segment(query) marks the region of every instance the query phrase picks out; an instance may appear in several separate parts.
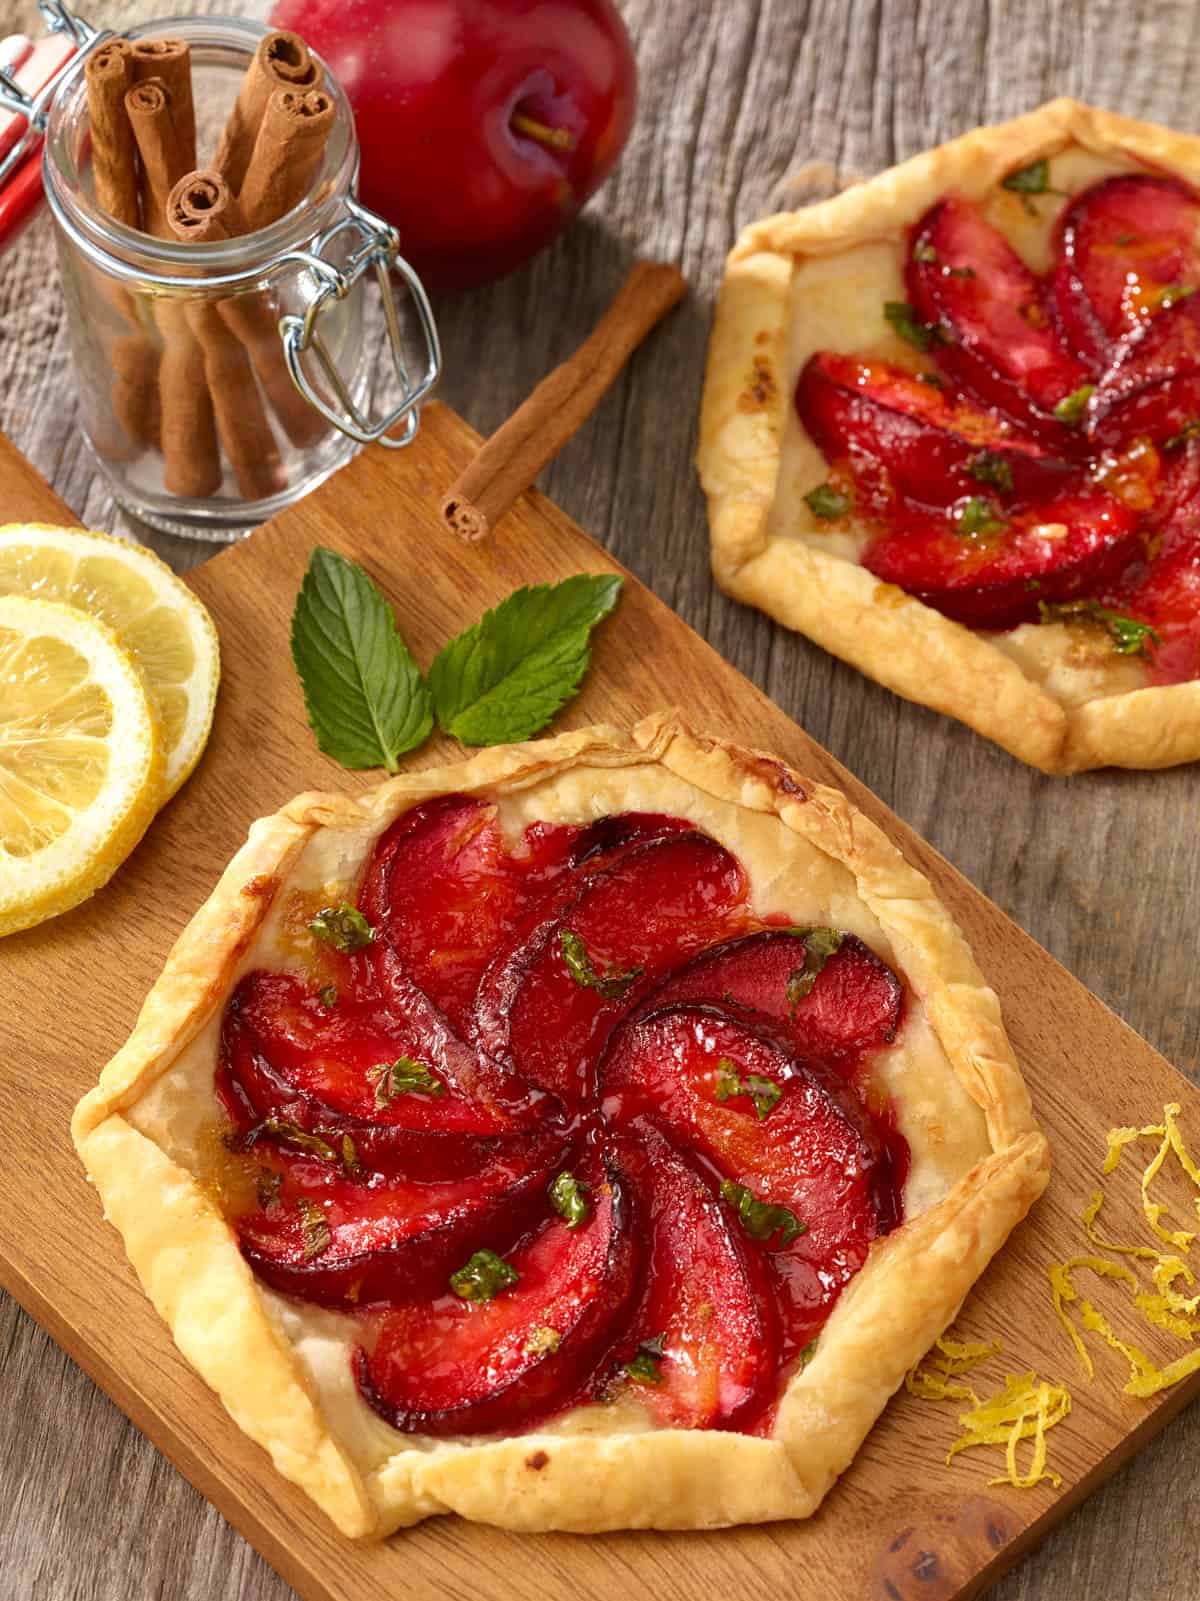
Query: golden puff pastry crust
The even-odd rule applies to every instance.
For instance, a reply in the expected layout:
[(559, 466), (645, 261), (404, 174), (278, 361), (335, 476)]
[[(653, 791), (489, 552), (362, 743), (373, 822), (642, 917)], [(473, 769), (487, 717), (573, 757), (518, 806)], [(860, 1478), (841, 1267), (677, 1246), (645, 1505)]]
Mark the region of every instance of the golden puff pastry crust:
[[(1054, 222), (1068, 196), (1113, 172), (1163, 170), (1200, 184), (1200, 139), (1060, 98), (1008, 123), (977, 129), (800, 211), (769, 216), (745, 228), (728, 258), (710, 344), (701, 419), (698, 467), (707, 496), (714, 575), (728, 593), (798, 631), (908, 699), (955, 717), (1034, 767), (1060, 775), (1108, 765), (1156, 769), (1200, 758), (1200, 682), (1148, 687), (1140, 664), (1115, 655), (1088, 630), (1060, 623), (1023, 626), (1004, 634), (973, 631), (874, 576), (858, 563), (866, 531), (832, 534), (810, 514), (801, 497), (826, 478), (826, 464), (796, 418), (791, 397), (800, 368), (816, 348), (829, 348), (913, 365), (913, 353), (881, 321), (884, 300), (902, 300), (905, 233), (937, 199), (952, 190), (979, 204), (1033, 269), (1048, 268)], [(1052, 192), (1035, 203), (999, 187), (1006, 174), (1047, 158)]]
[[(1004, 1029), (997, 1000), (931, 885), (842, 793), (802, 779), (771, 757), (691, 733), (671, 716), (654, 716), (627, 733), (606, 725), (481, 754), (455, 765), (391, 779), (358, 797), (307, 793), (258, 823), (172, 951), (129, 1039), (76, 1110), (72, 1131), (81, 1158), (146, 1290), (182, 1350), (248, 1436), (350, 1536), (377, 1536), (446, 1511), (520, 1531), (711, 1527), (809, 1516), (854, 1455), (904, 1374), (953, 1319), (975, 1280), (1047, 1184), (1050, 1157)], [(292, 889), (355, 880), (381, 832), (408, 807), (450, 791), (486, 797), (514, 838), (533, 820), (583, 823), (620, 809), (681, 814), (727, 846), (743, 862), (756, 912), (835, 924), (859, 934), (906, 980), (906, 1021), (877, 1069), (912, 1153), (903, 1225), (875, 1244), (821, 1333), (811, 1360), (788, 1378), (768, 1436), (658, 1427), (634, 1398), (584, 1405), (520, 1437), (429, 1439), (397, 1433), (362, 1402), (349, 1375), (354, 1317), (285, 1300), (254, 1278), (205, 1180), (200, 1131), (219, 1111), (212, 1085), (220, 1013), (241, 972), (273, 960), (280, 907)]]

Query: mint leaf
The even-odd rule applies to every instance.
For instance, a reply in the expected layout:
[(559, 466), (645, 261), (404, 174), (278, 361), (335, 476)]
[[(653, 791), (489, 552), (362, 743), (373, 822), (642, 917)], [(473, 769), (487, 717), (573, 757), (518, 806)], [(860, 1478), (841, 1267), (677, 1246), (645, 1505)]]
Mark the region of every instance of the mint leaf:
[(491, 745), (523, 740), (540, 731), (576, 692), (590, 661), (590, 630), (615, 607), (623, 581), (614, 575), (578, 575), (558, 583), (519, 589), (439, 652), (430, 670), (429, 682), (438, 722), (444, 731), (468, 745)]
[(349, 769), (382, 766), (395, 773), (399, 756), (421, 744), (433, 730), (429, 691), (399, 631), (385, 598), (363, 569), (354, 562), (323, 547), (314, 547), (292, 614), (291, 651), (302, 685), (308, 719), (320, 749)]

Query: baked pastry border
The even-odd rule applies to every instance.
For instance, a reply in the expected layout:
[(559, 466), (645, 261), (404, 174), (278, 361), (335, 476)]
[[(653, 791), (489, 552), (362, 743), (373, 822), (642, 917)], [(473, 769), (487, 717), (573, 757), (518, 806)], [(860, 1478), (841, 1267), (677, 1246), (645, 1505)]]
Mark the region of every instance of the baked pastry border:
[(1200, 682), (1142, 688), (1066, 707), (987, 639), (874, 576), (857, 563), (768, 531), (791, 395), (787, 348), (789, 291), (795, 258), (831, 255), (909, 226), (950, 187), (978, 199), (1014, 169), (1054, 155), (1073, 142), (1096, 154), (1127, 156), (1200, 179), (1200, 139), (1059, 98), (1016, 120), (975, 130), (801, 211), (770, 216), (744, 228), (727, 262), (709, 349), (696, 464), (708, 499), (713, 574), (726, 592), (792, 628), (910, 700), (955, 717), (1037, 769), (1061, 775), (1099, 767), (1158, 768), (1200, 759)]
[[(71, 1129), (80, 1155), (145, 1289), (187, 1359), (215, 1391), (241, 1429), (269, 1452), (280, 1473), (307, 1492), (347, 1536), (375, 1536), (449, 1510), (513, 1529), (595, 1532), (623, 1527), (698, 1528), (808, 1516), (848, 1464), (905, 1373), (952, 1320), (970, 1288), (1049, 1180), (1049, 1152), (1002, 1024), (999, 1004), (929, 883), (843, 794), (801, 778), (771, 757), (693, 734), (671, 716), (653, 716), (628, 733), (602, 725), (529, 744), (485, 751), (466, 762), (391, 779), (357, 797), (308, 792), (258, 823), (175, 945), (127, 1041), (77, 1108)], [(625, 1434), (531, 1434), (482, 1442), (436, 1441), (398, 1453), (373, 1472), (361, 1473), (334, 1436), (293, 1351), (278, 1332), (231, 1230), (202, 1184), (135, 1127), (127, 1115), (224, 1002), (232, 976), (304, 846), (322, 826), (361, 829), (370, 840), (401, 811), (440, 792), (513, 792), (576, 767), (643, 767), (654, 762), (717, 800), (769, 815), (851, 870), (863, 900), (883, 928), (958, 1078), (984, 1114), (992, 1150), (935, 1205), (881, 1241), (843, 1293), (809, 1363), (786, 1386), (772, 1437), (668, 1429)]]

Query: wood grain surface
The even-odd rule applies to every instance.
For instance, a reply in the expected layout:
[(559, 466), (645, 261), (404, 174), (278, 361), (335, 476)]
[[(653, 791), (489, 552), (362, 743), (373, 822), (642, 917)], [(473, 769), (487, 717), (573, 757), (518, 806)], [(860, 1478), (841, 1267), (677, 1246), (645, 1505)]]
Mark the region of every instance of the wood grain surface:
[[(623, 0), (643, 69), (641, 118), (620, 170), (564, 241), (502, 285), (437, 307), (446, 355), (445, 397), (487, 431), (586, 333), (636, 251), (679, 261), (696, 286), (692, 300), (633, 363), (589, 427), (546, 474), (543, 487), (707, 638), (1163, 1052), (1193, 1077), (1200, 1068), (1200, 1011), (1195, 1000), (1195, 906), (1200, 888), (1196, 772), (1091, 775), (1064, 782), (1034, 775), (959, 727), (902, 701), (713, 590), (707, 572), (703, 510), (690, 462), (707, 326), (722, 256), (742, 222), (843, 176), (869, 172), (982, 121), (1013, 115), (1060, 91), (1193, 130), (1200, 41), (1187, 0), (994, 0), (989, 4), (941, 0), (729, 0)], [(289, 1590), (11, 1302), (0, 1310), (0, 1592), (6, 1601), (121, 1601), (133, 1595), (184, 1601), (280, 1601)], [(1200, 1443), (1200, 1414), (1191, 1411), (994, 1590), (1005, 1601), (1093, 1595), (1111, 1601), (1197, 1601), (1192, 1460)], [(0, 423), (88, 523), (122, 528), (76, 430), (70, 363), (45, 220), (5, 254), (0, 271)], [(87, 13), (110, 27), (155, 14), (153, 5), (94, 3)], [(31, 24), (33, 5), (0, 0), (0, 33)], [(156, 547), (183, 568), (208, 551), (155, 536)], [(446, 1595), (473, 1594), (470, 1574), (447, 1572)], [(186, 9), (263, 10), (196, 0)]]
[[(478, 1572), (477, 1601), (604, 1601), (618, 1576), (627, 1601), (658, 1601), (664, 1572), (678, 1591), (705, 1601), (743, 1592), (757, 1577), (803, 1572), (814, 1593), (841, 1601), (964, 1601), (1105, 1477), (1200, 1387), (1200, 1375), (1150, 1406), (1122, 1397), (1123, 1364), (1102, 1362), (1094, 1383), (1082, 1383), (1050, 1304), (1046, 1266), (1082, 1248), (1079, 1214), (1095, 1186), (1106, 1128), (1143, 1121), (1167, 1100), (1182, 1100), (1184, 1127), (1200, 1128), (1200, 1094), (640, 584), (628, 583), (616, 616), (603, 627), (582, 693), (557, 722), (564, 727), (607, 718), (625, 725), (663, 705), (682, 705), (701, 728), (777, 754), (804, 775), (843, 786), (928, 874), (963, 928), (1004, 1006), (1010, 1034), (1056, 1158), (1053, 1187), (980, 1284), (956, 1330), (962, 1337), (1002, 1341), (1004, 1355), (986, 1381), (993, 1390), (1010, 1367), (1072, 1382), (1073, 1414), (1053, 1435), (1053, 1458), (1063, 1483), (1020, 1494), (989, 1487), (997, 1459), (944, 1461), (954, 1414), (901, 1393), (816, 1517), (806, 1522), (688, 1536), (518, 1537), (452, 1520), (433, 1520), (382, 1545), (342, 1541), (234, 1428), (172, 1346), (91, 1197), (66, 1133), (71, 1106), (124, 1035), (173, 938), (243, 837), (248, 821), (309, 786), (362, 787), (377, 775), (347, 773), (313, 749), (287, 647), (291, 605), (314, 542), (359, 558), (385, 589), (417, 660), (427, 662), (447, 635), (522, 584), (610, 566), (611, 559), (543, 496), (524, 499), (482, 545), (466, 546), (439, 518), (440, 500), (479, 440), (447, 407), (431, 405), (408, 452), (371, 451), (246, 542), (191, 575), (222, 636), (223, 673), (219, 715), (202, 764), (110, 886), (72, 914), (4, 941), (8, 985), (0, 994), (0, 1034), (35, 1073), (0, 1075), (0, 1126), (24, 1131), (20, 1153), (0, 1171), (0, 1278), (29, 1311), (309, 1601), (357, 1601), (364, 1595), (440, 1598), (446, 1568)], [(1110, 1188), (1104, 1226), (1119, 1240), (1139, 1233), (1136, 1164), (1130, 1161)], [(0, 496), (37, 514), (48, 491), (29, 502), (31, 468), (0, 455)], [(420, 751), (418, 765), (457, 754), (445, 738)], [(1177, 1355), (1167, 1340), (1148, 1340), (1160, 1362)], [(1119, 1063), (1119, 1073), (1095, 1074), (1093, 1061)], [(1121, 1327), (1129, 1313), (1113, 1295)]]

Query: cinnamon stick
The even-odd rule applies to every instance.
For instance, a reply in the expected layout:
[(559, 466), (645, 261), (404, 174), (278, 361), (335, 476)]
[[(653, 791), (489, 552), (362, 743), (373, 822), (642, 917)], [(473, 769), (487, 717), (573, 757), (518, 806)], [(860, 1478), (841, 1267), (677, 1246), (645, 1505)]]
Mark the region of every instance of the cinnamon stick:
[[(159, 373), (161, 414), (160, 443), (164, 459), (164, 485), (170, 492), (190, 499), (214, 495), (222, 480), (213, 404), (207, 384), (205, 358), (189, 324), (184, 305), (179, 299), (159, 298), (153, 303), (155, 320), (164, 341)], [(167, 202), (174, 184), (188, 172), (186, 136), (164, 83), (152, 77), (138, 83), (127, 92), (125, 102), (142, 162), (142, 228), (158, 237), (172, 237), (167, 218)]]
[[(139, 227), (138, 157), (135, 138), (125, 105), (125, 95), (135, 79), (131, 47), (127, 40), (112, 39), (90, 54), (85, 70), (96, 204), (130, 229)], [(110, 302), (128, 330), (114, 339), (110, 352), (113, 375), (109, 403), (123, 438), (119, 446), (111, 440), (105, 455), (126, 454), (133, 446), (157, 444), (159, 429), (158, 382), (159, 352), (141, 328), (130, 294), (97, 274), (98, 291)]]
[(164, 340), (159, 372), (161, 411), (160, 445), (164, 459), (163, 482), (169, 493), (187, 498), (204, 498), (214, 495), (222, 484), (222, 472), (217, 442), (213, 404), (208, 386), (203, 353), (189, 325), (183, 302), (163, 299), (155, 304), (155, 319)]
[(239, 198), (247, 232), (261, 229), (293, 209), (308, 193), (319, 168), (335, 118), (334, 100), (324, 91), (283, 89), (273, 92), (267, 102)]
[(590, 415), (641, 341), (686, 292), (686, 279), (673, 265), (639, 260), (591, 335), (567, 361), (542, 380), (515, 413), (487, 440), (450, 489), (442, 504), (442, 515), (452, 529), (468, 542), (484, 538)]
[(178, 36), (138, 40), (129, 46), (134, 84), (154, 78), (164, 85), (171, 101), (175, 126), (184, 158), (184, 171), (196, 166), (196, 128), (189, 43)]
[(236, 195), (242, 188), (269, 98), (275, 90), (288, 88), (303, 91), (320, 88), (323, 82), (323, 70), (298, 34), (285, 30), (275, 30), (261, 40), (241, 84), (237, 101), (227, 121), (213, 165), (223, 176)]
[[(206, 381), (212, 400), (218, 436), (242, 495), (249, 500), (264, 499), (286, 487), (286, 474), (255, 382), (248, 352), (221, 314), (222, 303), (196, 298), (186, 305), (187, 322), (201, 349)], [(195, 173), (186, 175), (171, 191), (166, 214), (175, 237), (184, 239), (229, 237), (228, 227), (236, 205), (216, 174)], [(227, 203), (206, 206), (205, 200)]]
[(171, 238), (166, 216), (166, 204), (174, 184), (194, 166), (194, 149), (190, 160), (186, 123), (177, 113), (165, 83), (161, 79), (147, 78), (128, 90), (125, 97), (126, 109), (141, 158), (141, 209), (143, 230), (158, 238)]
[[(279, 338), (277, 311), (260, 290), (217, 301), (216, 309), (220, 317), (245, 348), (255, 374), (275, 414), (292, 444), (299, 448), (310, 446), (327, 431), (327, 424), (294, 386), (285, 362)], [(240, 207), (228, 183), (217, 170), (212, 169), (189, 174), (175, 186), (168, 203), (169, 222), (177, 238), (201, 244), (237, 237), (246, 230)]]
[(92, 148), (92, 164), (97, 204), (114, 219), (135, 230), (139, 226), (137, 147), (125, 106), (125, 95), (134, 82), (131, 45), (124, 39), (112, 39), (90, 54), (85, 69)]

